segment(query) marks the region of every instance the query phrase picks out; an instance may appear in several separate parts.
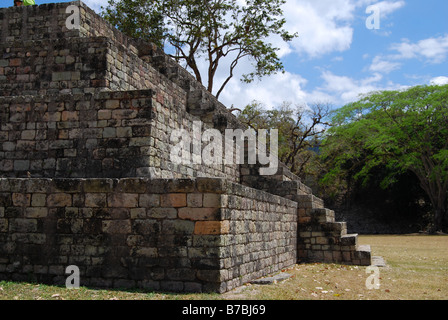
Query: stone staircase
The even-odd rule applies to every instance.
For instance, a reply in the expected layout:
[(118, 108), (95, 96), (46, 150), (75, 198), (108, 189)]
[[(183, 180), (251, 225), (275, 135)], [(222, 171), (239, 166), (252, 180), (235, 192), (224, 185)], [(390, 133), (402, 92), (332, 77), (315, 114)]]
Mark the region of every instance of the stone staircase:
[(347, 222), (339, 222), (335, 221), (335, 215), (334, 211), (326, 208), (323, 200), (312, 194), (312, 189), (302, 183), (299, 178), (290, 172), (284, 165), (280, 164), (277, 174), (272, 176), (259, 176), (257, 165), (249, 165), (242, 168), (241, 183), (259, 189), (290, 199), (298, 203), (298, 235), (297, 240), (298, 252), (297, 256), (298, 262), (320, 262), (367, 266), (371, 265), (371, 250), (369, 245), (358, 245), (358, 234), (347, 234)]
[(346, 222), (335, 222), (335, 211), (325, 208), (323, 200), (311, 194), (306, 195), (297, 195), (296, 199), (298, 203), (298, 261), (337, 263), (359, 265), (366, 266), (371, 265), (371, 250), (369, 245), (358, 245), (358, 234), (348, 234)]
[[(299, 177), (295, 176), (286, 166), (281, 163), (276, 175), (266, 177), (259, 174), (259, 165), (244, 165), (240, 166), (241, 184), (245, 185), (293, 200), (298, 202), (298, 261), (332, 262), (337, 263), (360, 265), (371, 265), (371, 259), (370, 246), (358, 246), (358, 234), (347, 234), (347, 226), (345, 222), (336, 222), (334, 211), (325, 208), (323, 200), (318, 198), (312, 194), (312, 190), (301, 182)], [(133, 40), (138, 55), (141, 60), (149, 64), (161, 74), (186, 91), (187, 95), (187, 111), (196, 116), (202, 121), (218, 129), (223, 129), (228, 127), (244, 129), (243, 125), (211, 94), (186, 70), (154, 44), (139, 40)]]
[[(358, 245), (358, 234), (347, 234), (347, 226), (345, 222), (336, 222), (334, 211), (325, 208), (323, 200), (313, 195), (312, 190), (301, 182), (300, 178), (291, 173), (287, 167), (280, 163), (277, 175), (265, 177), (259, 175), (259, 165), (241, 165), (241, 183), (248, 186), (290, 199), (298, 203), (298, 261), (317, 262), (329, 262), (359, 265), (371, 265), (371, 255), (370, 246), (364, 246)], [(187, 111), (213, 127), (219, 129), (228, 127), (245, 129), (243, 125), (234, 116), (187, 71), (155, 45), (141, 40), (132, 39), (131, 41), (137, 52), (138, 57), (143, 61), (149, 64), (161, 74), (187, 92)]]

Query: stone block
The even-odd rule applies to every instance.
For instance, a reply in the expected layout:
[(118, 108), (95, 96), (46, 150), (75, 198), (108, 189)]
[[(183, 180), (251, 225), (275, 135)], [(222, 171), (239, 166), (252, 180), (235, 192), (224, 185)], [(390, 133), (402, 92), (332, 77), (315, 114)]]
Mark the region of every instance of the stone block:
[(225, 220), (227, 221), (198, 221), (195, 223), (194, 234), (197, 235), (213, 235), (228, 234), (230, 231), (230, 225), (229, 221)]
[(164, 290), (172, 292), (182, 292), (184, 288), (183, 282), (179, 281), (163, 281), (160, 283), (160, 287), (163, 291)]
[(174, 208), (152, 208), (148, 210), (147, 214), (148, 218), (163, 219), (173, 219), (177, 218), (178, 214), (177, 210)]
[(166, 270), (166, 278), (170, 280), (189, 281), (194, 281), (196, 278), (196, 271), (189, 268), (184, 268), (182, 269), (170, 269)]
[[(162, 223), (157, 220), (153, 219), (135, 219), (132, 223), (132, 229), (133, 233), (140, 235), (157, 235), (161, 233), (161, 224)], [(165, 220), (164, 223), (166, 222)], [(169, 225), (168, 228), (170, 227)]]
[(334, 262), (333, 257), (333, 253), (330, 251), (324, 251), (324, 255), (323, 259), (325, 259), (322, 261), (327, 262)]
[(225, 193), (226, 187), (227, 187), (226, 182), (224, 179), (211, 178), (198, 178), (196, 181), (197, 188), (199, 192), (207, 193), (211, 192), (220, 194)]
[(191, 221), (183, 220), (164, 220), (162, 223), (162, 233), (167, 234), (177, 234), (192, 235), (195, 230), (195, 223)]
[(195, 221), (200, 220), (215, 220), (219, 218), (220, 213), (220, 209), (216, 208), (192, 208), (187, 207), (183, 208), (178, 209), (178, 215), (180, 219), (191, 220)]
[(195, 191), (195, 180), (189, 179), (170, 179), (166, 185), (165, 184), (166, 188), (165, 193), (190, 193)]
[(156, 291), (160, 290), (160, 283), (159, 281), (149, 280), (141, 280), (143, 281), (138, 281), (137, 284), (138, 287), (149, 291)]
[(341, 236), (341, 245), (344, 246), (356, 246), (357, 244), (357, 234), (347, 234), (349, 235), (345, 235)]
[(14, 58), (9, 60), (9, 66), (12, 67), (18, 67), (22, 65), (22, 59), (18, 58)]
[(133, 178), (126, 178), (118, 180), (117, 188), (116, 189), (122, 192), (127, 193), (145, 193), (146, 191), (147, 180), (143, 179)]
[(161, 195), (160, 199), (161, 201), (160, 205), (163, 207), (169, 207), (167, 208), (174, 207), (172, 208), (186, 207), (187, 203), (187, 195), (184, 193), (175, 193), (173, 194), (167, 194)]
[(201, 193), (190, 193), (188, 194), (187, 195), (187, 206), (191, 208), (195, 208), (202, 207), (203, 205), (203, 194)]
[(55, 190), (60, 191), (67, 193), (76, 193), (80, 191), (81, 189), (81, 181), (77, 179), (69, 179), (61, 178), (59, 179), (55, 179), (54, 178), (53, 183)]
[(329, 243), (329, 242), (328, 238), (324, 237), (317, 237), (316, 240), (316, 244), (325, 245)]
[(105, 220), (103, 221), (102, 222), (102, 230), (104, 233), (115, 234), (127, 234), (131, 233), (131, 222), (128, 220)]
[(17, 218), (15, 219), (10, 219), (9, 224), (10, 231), (15, 232), (21, 232), (25, 233), (32, 232), (36, 232), (37, 230), (37, 220), (35, 219), (25, 219)]
[(133, 219), (140, 219), (145, 218), (147, 217), (146, 212), (146, 208), (132, 208), (134, 209), (130, 209), (130, 218)]
[(139, 197), (139, 206), (142, 207), (146, 208), (157, 207), (160, 205), (160, 195), (156, 194), (140, 194)]
[(107, 205), (107, 194), (103, 193), (86, 193), (85, 196), (85, 206), (88, 207), (101, 208), (105, 208)]
[(189, 293), (201, 293), (202, 291), (202, 284), (198, 282), (185, 282), (184, 285), (184, 292)]
[(25, 206), (29, 206), (30, 204), (31, 195), (29, 194), (13, 193), (12, 196), (13, 205), (19, 207)]
[(221, 207), (221, 194), (220, 194), (207, 193), (203, 195), (203, 206), (206, 207), (217, 208)]
[(61, 120), (64, 121), (78, 121), (79, 119), (79, 112), (77, 111), (63, 111), (61, 115)]
[(52, 194), (48, 195), (47, 200), (47, 206), (50, 207), (68, 207), (72, 206), (72, 196), (71, 194), (61, 193), (54, 193), (56, 194)]
[(63, 71), (65, 72), (53, 72), (52, 75), (52, 82), (63, 81), (70, 81), (72, 78), (72, 72), (68, 71)]
[(0, 233), (4, 233), (8, 231), (8, 219), (6, 219), (0, 218)]
[(30, 166), (30, 161), (28, 160), (14, 160), (14, 171), (24, 171), (29, 170)]
[(36, 208), (26, 208), (25, 213), (25, 217), (28, 218), (43, 218), (47, 217), (48, 213), (48, 208), (44, 207), (40, 207)]
[(153, 258), (157, 258), (158, 256), (158, 249), (153, 247), (140, 247), (135, 250), (133, 250), (133, 255), (145, 257)]
[(113, 287), (116, 288), (128, 289), (137, 287), (136, 286), (136, 284), (135, 280), (123, 279), (118, 279), (113, 281)]
[(101, 193), (102, 192), (112, 192), (113, 190), (113, 180), (111, 179), (87, 179), (83, 184), (83, 188), (85, 192), (93, 192), (91, 193), (97, 192)]
[(138, 194), (124, 193), (117, 193), (115, 194), (109, 194), (108, 197), (107, 202), (109, 207), (120, 207), (129, 208), (138, 207), (139, 196)]

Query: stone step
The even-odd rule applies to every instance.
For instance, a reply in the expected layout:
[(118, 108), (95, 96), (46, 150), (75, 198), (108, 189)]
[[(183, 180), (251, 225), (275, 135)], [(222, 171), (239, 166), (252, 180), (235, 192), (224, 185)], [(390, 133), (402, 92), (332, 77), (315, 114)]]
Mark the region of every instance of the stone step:
[(372, 264), (371, 249), (370, 245), (359, 245), (355, 253), (355, 260), (357, 263), (358, 264), (362, 266), (369, 266)]
[(312, 189), (301, 182), (300, 181), (296, 181), (298, 187), (297, 194), (300, 195), (307, 195), (312, 194)]
[(347, 235), (347, 223), (345, 222), (328, 222), (321, 225), (321, 230), (328, 232), (334, 235), (343, 236)]
[(320, 208), (324, 208), (324, 201), (321, 199), (311, 194), (307, 195), (297, 195), (298, 207), (300, 208), (309, 209)]
[(211, 101), (212, 97), (207, 94), (204, 90), (195, 90), (188, 92), (187, 100), (187, 108), (188, 112), (194, 115), (200, 116), (204, 116), (204, 114), (208, 114), (213, 112), (216, 110), (216, 106), (215, 101)]
[(330, 222), (335, 222), (335, 215), (334, 211), (329, 209), (323, 208), (316, 208), (311, 210), (311, 217), (317, 220), (317, 222), (321, 223)]
[(353, 246), (357, 247), (358, 245), (358, 234), (347, 234), (341, 236), (341, 245), (344, 246)]
[(372, 256), (371, 259), (371, 264), (372, 266), (381, 267), (387, 267), (387, 265), (383, 257), (379, 256)]

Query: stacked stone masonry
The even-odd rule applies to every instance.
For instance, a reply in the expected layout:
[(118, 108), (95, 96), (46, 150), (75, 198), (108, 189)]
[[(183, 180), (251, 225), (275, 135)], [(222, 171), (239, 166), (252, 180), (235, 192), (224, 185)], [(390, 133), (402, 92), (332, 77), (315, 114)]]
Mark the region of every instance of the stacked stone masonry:
[[(225, 292), (243, 284), (292, 266), (298, 262), (313, 261), (370, 265), (370, 248), (357, 245), (357, 235), (347, 234), (346, 223), (334, 222), (334, 212), (324, 208), (324, 204), (282, 164), (274, 176), (260, 176), (260, 165), (174, 163), (169, 156), (173, 143), (170, 139), (173, 130), (183, 129), (196, 140), (193, 123), (201, 121), (203, 129), (246, 129), (227, 109), (185, 70), (153, 44), (126, 37), (80, 1), (0, 9), (0, 279), (31, 280), (61, 284), (65, 283), (67, 265), (80, 267), (81, 285), (107, 287), (137, 287), (155, 290), (194, 292)], [(77, 6), (80, 14), (79, 29), (67, 30), (66, 21), (71, 12), (65, 12), (69, 5)], [(196, 149), (191, 155), (192, 159), (199, 156)]]
[(296, 262), (297, 224), (297, 203), (283, 198), (216, 178), (204, 178), (177, 180), (138, 178), (108, 179), (0, 179), (0, 274), (5, 278), (17, 281), (40, 281), (65, 285), (65, 267), (76, 264), (80, 269), (82, 285), (90, 286), (196, 292), (208, 291), (223, 292), (241, 285), (248, 281), (264, 276), (290, 266)]

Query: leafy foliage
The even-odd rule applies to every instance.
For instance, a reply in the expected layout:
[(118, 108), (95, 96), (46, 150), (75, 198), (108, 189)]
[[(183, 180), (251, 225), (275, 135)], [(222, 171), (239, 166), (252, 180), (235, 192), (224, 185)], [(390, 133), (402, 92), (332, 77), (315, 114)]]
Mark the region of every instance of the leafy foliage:
[(367, 184), (375, 168), (382, 167), (386, 168), (388, 173), (381, 183), (382, 187), (386, 187), (396, 182), (398, 176), (408, 171), (414, 173), (431, 202), (434, 213), (434, 229), (441, 229), (443, 218), (446, 214), (448, 181), (448, 85), (444, 86), (417, 86), (404, 91), (392, 91), (378, 92), (367, 96), (359, 101), (347, 105), (337, 111), (333, 118), (333, 126), (329, 131), (324, 144), (324, 156), (330, 163), (331, 168), (324, 179), (324, 182), (330, 183), (342, 175), (349, 179), (362, 180)]
[(327, 104), (316, 104), (309, 106), (293, 106), (289, 103), (285, 102), (277, 108), (265, 109), (259, 102), (253, 102), (240, 112), (238, 116), (239, 120), (255, 130), (264, 129), (278, 129), (279, 148), (278, 152), (279, 160), (285, 164), (293, 173), (304, 179), (310, 175), (315, 176), (320, 169), (318, 167), (319, 164), (317, 154), (320, 138), (325, 131), (328, 125), (326, 119), (329, 114), (330, 106)]
[[(289, 33), (283, 29), (285, 21), (281, 7), (285, 2), (284, 0), (247, 0), (244, 5), (240, 5), (241, 1), (235, 0), (109, 0), (107, 8), (103, 12), (103, 17), (129, 36), (144, 39), (155, 43), (162, 47), (167, 46), (176, 52), (170, 55), (176, 59), (185, 63), (193, 72), (197, 80), (205, 85), (211, 93), (214, 88), (214, 81), (216, 73), (224, 58), (229, 59), (228, 68), (228, 75), (217, 91), (217, 98), (234, 74), (234, 70), (242, 59), (248, 56), (253, 62), (254, 71), (244, 74), (242, 80), (246, 82), (252, 82), (255, 78), (269, 75), (285, 70), (277, 54), (278, 49), (268, 42), (268, 38), (272, 36), (280, 36), (283, 41), (290, 41), (298, 35)], [(207, 76), (207, 83), (204, 82), (199, 65), (200, 58), (204, 58), (208, 61)]]

